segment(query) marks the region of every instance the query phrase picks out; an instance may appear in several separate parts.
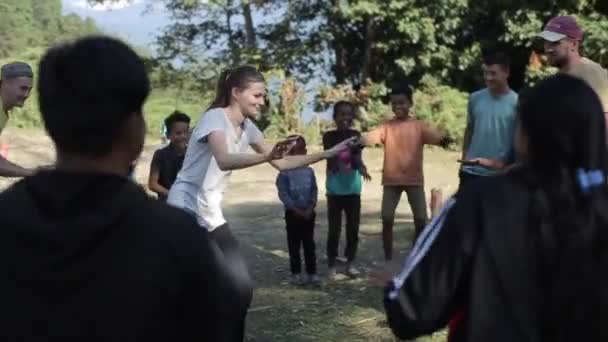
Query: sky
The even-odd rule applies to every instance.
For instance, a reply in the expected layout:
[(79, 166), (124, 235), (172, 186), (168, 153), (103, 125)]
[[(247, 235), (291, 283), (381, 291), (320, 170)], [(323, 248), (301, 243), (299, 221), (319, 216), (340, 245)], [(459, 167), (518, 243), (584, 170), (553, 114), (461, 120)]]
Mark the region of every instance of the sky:
[(154, 38), (161, 29), (169, 23), (169, 19), (165, 10), (160, 6), (147, 6), (155, 0), (121, 0), (110, 5), (98, 5), (92, 6), (85, 0), (62, 0), (64, 14), (74, 13), (82, 17), (91, 17), (103, 31), (108, 33), (117, 35), (136, 45), (144, 46), (150, 48), (154, 42)]

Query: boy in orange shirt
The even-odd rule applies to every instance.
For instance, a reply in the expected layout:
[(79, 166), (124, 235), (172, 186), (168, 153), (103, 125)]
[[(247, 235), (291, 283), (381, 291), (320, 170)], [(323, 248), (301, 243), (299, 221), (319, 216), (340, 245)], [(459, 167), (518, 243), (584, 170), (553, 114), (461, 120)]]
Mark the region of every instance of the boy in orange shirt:
[(445, 148), (453, 141), (447, 134), (418, 120), (411, 116), (410, 110), (413, 104), (411, 90), (406, 87), (399, 89), (393, 89), (390, 96), (391, 107), (395, 117), (376, 128), (363, 137), (362, 143), (366, 145), (382, 144), (384, 148), (383, 174), (382, 178), (383, 190), (382, 206), (383, 244), (386, 261), (392, 260), (393, 228), (396, 208), (399, 203), (402, 192), (406, 192), (413, 215), (416, 236), (418, 236), (426, 224), (428, 219), (426, 199), (424, 189), (423, 164), (423, 148), (424, 144), (438, 145)]

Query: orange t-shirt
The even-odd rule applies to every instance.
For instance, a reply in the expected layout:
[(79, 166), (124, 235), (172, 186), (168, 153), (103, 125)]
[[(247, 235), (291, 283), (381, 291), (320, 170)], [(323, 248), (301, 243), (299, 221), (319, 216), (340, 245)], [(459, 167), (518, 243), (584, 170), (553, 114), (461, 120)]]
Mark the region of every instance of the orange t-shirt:
[(380, 144), (384, 145), (383, 175), (382, 182), (383, 185), (424, 185), (423, 168), (423, 144), (439, 144), (444, 135), (431, 128), (421, 121), (413, 119), (399, 120), (401, 119), (392, 119), (373, 130), (366, 135), (367, 144)]

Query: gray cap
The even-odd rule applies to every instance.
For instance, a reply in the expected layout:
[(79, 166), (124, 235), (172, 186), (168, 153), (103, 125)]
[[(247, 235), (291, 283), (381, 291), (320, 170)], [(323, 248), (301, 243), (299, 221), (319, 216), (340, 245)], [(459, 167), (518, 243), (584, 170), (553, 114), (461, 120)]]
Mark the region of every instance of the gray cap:
[(31, 67), (27, 63), (21, 62), (15, 62), (3, 65), (0, 70), (0, 79), (8, 79), (20, 77), (26, 77), (33, 78), (33, 73)]

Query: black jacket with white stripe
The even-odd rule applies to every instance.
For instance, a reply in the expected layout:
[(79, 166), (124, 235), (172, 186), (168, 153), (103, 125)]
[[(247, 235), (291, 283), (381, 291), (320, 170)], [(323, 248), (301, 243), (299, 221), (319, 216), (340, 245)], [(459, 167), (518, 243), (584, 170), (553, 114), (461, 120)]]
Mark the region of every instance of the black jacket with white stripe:
[(516, 173), (478, 180), (464, 188), (455, 199), (449, 199), (440, 213), (422, 233), (410, 255), (403, 270), (387, 287), (384, 301), (390, 327), (399, 338), (408, 339), (434, 332), (443, 328), (456, 316), (463, 316), (458, 327), (452, 327), (450, 342), (463, 342), (540, 341), (539, 315), (541, 295), (538, 272), (531, 243), (530, 234), (527, 230), (528, 210), (531, 199), (530, 190)]

